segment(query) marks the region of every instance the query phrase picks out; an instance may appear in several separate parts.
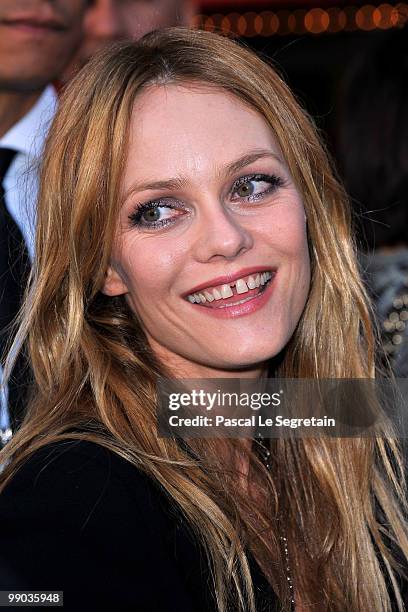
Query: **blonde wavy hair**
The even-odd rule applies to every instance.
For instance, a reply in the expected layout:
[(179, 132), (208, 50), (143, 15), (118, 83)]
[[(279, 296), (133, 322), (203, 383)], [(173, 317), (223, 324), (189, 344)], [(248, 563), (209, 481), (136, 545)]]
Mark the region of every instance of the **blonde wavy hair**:
[[(368, 302), (356, 265), (347, 200), (311, 122), (275, 71), (250, 51), (225, 37), (205, 32), (176, 28), (152, 33), (138, 43), (124, 43), (92, 60), (65, 91), (46, 146), (41, 178), (35, 260), (32, 281), (16, 343), (27, 341), (35, 380), (26, 419), (0, 455), (0, 462), (7, 465), (1, 477), (2, 489), (30, 453), (50, 442), (73, 438), (94, 441), (120, 455), (154, 479), (195, 532), (207, 554), (219, 611), (256, 610), (247, 550), (253, 554), (281, 600), (283, 609), (289, 608), (289, 596), (277, 520), (283, 514), (299, 608), (331, 612), (382, 612), (392, 610), (387, 582), (391, 585), (399, 610), (405, 609), (397, 586), (401, 569), (392, 551), (397, 544), (402, 559), (408, 558), (405, 494), (401, 456), (391, 431), (382, 430), (376, 438), (271, 440), (272, 470), (269, 474), (253, 452), (248, 450), (250, 488), (237, 487), (237, 473), (221, 464), (218, 441), (196, 440), (193, 451), (175, 440), (158, 438), (156, 431), (156, 383), (159, 376), (171, 375), (152, 353), (140, 324), (122, 296), (111, 298), (101, 293), (117, 225), (120, 186), (126, 155), (129, 124), (136, 97), (149, 85), (168, 83), (202, 83), (231, 93), (263, 116), (273, 131), (304, 201), (307, 218), (312, 274), (310, 293), (301, 319), (273, 374), (286, 378), (374, 378), (374, 341)], [(376, 509), (380, 508), (384, 518), (380, 521)]]

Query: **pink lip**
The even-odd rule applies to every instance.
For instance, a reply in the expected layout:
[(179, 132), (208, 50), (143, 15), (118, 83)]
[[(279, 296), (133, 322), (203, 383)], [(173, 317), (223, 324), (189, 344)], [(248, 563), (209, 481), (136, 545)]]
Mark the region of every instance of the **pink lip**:
[(208, 281), (194, 287), (187, 292), (183, 293), (181, 297), (187, 297), (187, 296), (207, 288), (225, 284), (229, 284), (238, 279), (253, 274), (274, 270), (271, 266), (259, 266), (257, 267), (249, 267), (241, 269), (237, 273), (221, 276)]
[[(268, 301), (275, 286), (277, 273), (275, 273), (265, 290), (260, 294), (242, 304), (226, 306), (221, 308), (219, 307), (214, 308), (203, 306), (199, 304), (191, 304), (192, 307), (200, 308), (202, 312), (214, 317), (221, 319), (232, 319), (254, 313), (263, 307)], [(245, 294), (242, 294), (239, 298), (244, 299)]]

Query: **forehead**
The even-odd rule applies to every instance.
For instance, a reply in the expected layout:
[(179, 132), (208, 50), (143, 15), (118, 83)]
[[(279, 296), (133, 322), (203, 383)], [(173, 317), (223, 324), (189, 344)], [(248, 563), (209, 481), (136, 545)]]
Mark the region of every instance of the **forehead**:
[(152, 86), (142, 93), (135, 102), (130, 128), (128, 163), (134, 171), (143, 172), (143, 169), (155, 169), (163, 173), (175, 173), (221, 167), (253, 149), (270, 149), (280, 156), (280, 151), (271, 129), (262, 115), (225, 90), (196, 85), (180, 85), (172, 84)]

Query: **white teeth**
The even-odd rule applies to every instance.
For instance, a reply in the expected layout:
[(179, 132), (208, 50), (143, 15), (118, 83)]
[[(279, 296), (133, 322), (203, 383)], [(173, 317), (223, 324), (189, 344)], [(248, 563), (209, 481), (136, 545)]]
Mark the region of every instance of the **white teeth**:
[(255, 279), (253, 276), (249, 276), (248, 280), (247, 281), (247, 285), (250, 290), (256, 288), (256, 284)]
[(214, 301), (215, 298), (214, 297), (210, 292), (206, 291), (204, 291), (204, 293), (206, 300), (210, 302)]
[(247, 292), (248, 292), (248, 287), (244, 280), (242, 279), (238, 279), (236, 282), (236, 288), (237, 294), (241, 294)]
[[(249, 296), (237, 302), (234, 302), (233, 306), (237, 306), (241, 304), (251, 300), (254, 299), (254, 296)], [(218, 307), (219, 308), (225, 308), (230, 307), (232, 306), (227, 304), (223, 304)]]
[(261, 274), (261, 284), (263, 285), (271, 278), (271, 274), (267, 272)]
[(233, 292), (229, 284), (224, 284), (221, 288), (221, 292), (222, 298), (227, 298), (233, 296)]
[(235, 281), (229, 284), (225, 284), (220, 287), (189, 295), (187, 298), (190, 303), (201, 303), (210, 302), (217, 300), (225, 299), (233, 296), (234, 294), (231, 287), (235, 287), (237, 294), (242, 294), (261, 286), (263, 286), (268, 280), (272, 278), (272, 274), (269, 272), (264, 272), (254, 275), (250, 275), (246, 281), (242, 278)]

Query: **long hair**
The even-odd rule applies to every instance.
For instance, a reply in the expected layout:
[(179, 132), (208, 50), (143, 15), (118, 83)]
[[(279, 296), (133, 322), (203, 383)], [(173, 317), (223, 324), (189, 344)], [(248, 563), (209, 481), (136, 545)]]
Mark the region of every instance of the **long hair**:
[[(248, 451), (250, 489), (237, 485), (237, 473), (220, 464), (219, 441), (197, 440), (192, 450), (173, 439), (158, 438), (156, 431), (157, 377), (169, 374), (150, 349), (142, 327), (122, 296), (111, 298), (100, 293), (114, 240), (130, 119), (136, 97), (148, 86), (173, 83), (204, 84), (228, 92), (263, 116), (273, 131), (303, 199), (307, 218), (312, 274), (310, 293), (302, 317), (276, 368), (276, 376), (300, 378), (371, 378), (375, 376), (374, 345), (370, 311), (355, 261), (348, 204), (312, 124), (275, 71), (253, 53), (230, 40), (214, 34), (177, 28), (152, 33), (137, 43), (124, 43), (96, 58), (76, 77), (63, 96), (46, 148), (40, 188), (35, 261), (33, 279), (17, 341), (28, 339), (35, 384), (27, 416), (22, 426), (0, 455), (0, 462), (9, 463), (2, 476), (3, 488), (29, 454), (49, 442), (71, 438), (88, 439), (109, 448), (152, 477), (197, 535), (206, 552), (220, 612), (256, 609), (247, 552), (252, 552), (286, 608), (289, 604), (285, 556), (280, 545), (279, 516), (283, 516), (296, 592), (303, 606), (327, 612), (392, 610), (386, 583), (393, 585), (400, 610), (404, 608), (398, 592), (398, 565), (392, 554), (391, 542), (398, 542), (403, 558), (408, 557), (402, 466), (397, 445), (386, 431), (374, 439), (271, 440), (272, 470), (269, 474), (253, 452)], [(376, 508), (383, 512), (381, 523)]]

